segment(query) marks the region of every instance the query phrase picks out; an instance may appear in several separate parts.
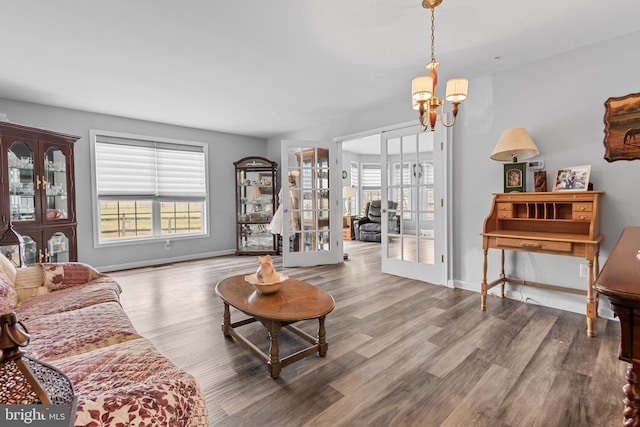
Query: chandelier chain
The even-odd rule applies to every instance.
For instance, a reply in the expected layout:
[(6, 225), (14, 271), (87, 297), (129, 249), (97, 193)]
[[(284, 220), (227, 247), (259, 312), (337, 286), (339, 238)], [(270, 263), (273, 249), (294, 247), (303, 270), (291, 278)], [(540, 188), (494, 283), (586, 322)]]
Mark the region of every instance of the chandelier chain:
[(435, 44), (435, 24), (434, 11), (434, 7), (431, 7), (431, 62), (435, 63), (436, 62), (435, 57), (435, 52), (434, 54), (435, 48), (434, 49)]

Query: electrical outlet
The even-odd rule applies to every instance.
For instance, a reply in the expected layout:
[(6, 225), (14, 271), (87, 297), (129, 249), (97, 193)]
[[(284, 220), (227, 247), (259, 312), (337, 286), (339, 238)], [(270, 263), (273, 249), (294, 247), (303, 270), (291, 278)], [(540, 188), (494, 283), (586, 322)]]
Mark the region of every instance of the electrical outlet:
[(582, 263), (580, 265), (580, 269), (579, 273), (580, 277), (584, 278), (588, 277), (588, 269), (586, 264)]

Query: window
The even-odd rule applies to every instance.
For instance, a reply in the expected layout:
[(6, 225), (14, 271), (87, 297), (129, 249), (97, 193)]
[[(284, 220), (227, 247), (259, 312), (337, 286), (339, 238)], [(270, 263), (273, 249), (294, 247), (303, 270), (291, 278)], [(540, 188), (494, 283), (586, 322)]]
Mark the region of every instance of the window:
[(360, 178), (362, 195), (362, 208), (363, 214), (367, 203), (373, 200), (381, 200), (381, 169), (380, 164), (373, 164), (361, 163), (361, 174)]
[(91, 139), (94, 166), (95, 198), (94, 209), (96, 221), (95, 232), (99, 244), (147, 239), (205, 235), (207, 230), (205, 213), (207, 165), (206, 144), (92, 130)]
[(358, 162), (354, 161), (350, 161), (350, 186), (356, 190), (356, 195), (354, 199), (351, 204), (351, 214), (356, 215), (361, 210), (360, 205), (360, 197), (359, 192), (360, 194), (359, 175), (359, 167)]

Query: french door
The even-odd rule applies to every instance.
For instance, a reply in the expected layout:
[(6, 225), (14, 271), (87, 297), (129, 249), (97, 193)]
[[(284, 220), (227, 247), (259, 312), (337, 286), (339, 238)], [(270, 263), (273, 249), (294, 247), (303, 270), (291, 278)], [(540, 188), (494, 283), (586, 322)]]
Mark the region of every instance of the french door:
[(335, 142), (283, 140), (281, 146), (281, 201), (283, 208), (283, 225), (282, 244), (283, 266), (287, 267), (306, 266), (337, 263), (342, 261), (342, 229), (341, 206), (338, 202), (341, 189), (338, 174), (337, 146)]
[(447, 229), (444, 196), (446, 185), (446, 132), (440, 127), (434, 132), (421, 132), (417, 126), (381, 133), (382, 204), (383, 208), (382, 225), (382, 272), (437, 284), (445, 284), (447, 267), (446, 246)]

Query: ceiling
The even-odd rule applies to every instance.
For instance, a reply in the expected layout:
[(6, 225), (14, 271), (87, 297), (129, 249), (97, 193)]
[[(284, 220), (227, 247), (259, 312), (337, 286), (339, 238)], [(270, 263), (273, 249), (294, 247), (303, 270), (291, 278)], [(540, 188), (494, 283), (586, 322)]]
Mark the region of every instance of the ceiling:
[[(421, 7), (420, 0), (272, 0), (268, 1), (162, 0), (114, 0), (101, 2), (81, 0), (1, 0), (4, 21), (0, 27), (3, 43), (0, 72), (0, 97), (9, 99), (266, 138), (328, 122), (342, 116), (406, 98), (409, 109), (410, 79), (422, 72), (430, 57), (429, 11)], [(532, 3), (509, 0), (446, 0), (436, 10), (436, 59), (441, 63), (440, 74), (478, 77), (639, 30), (640, 2), (636, 0), (595, 1), (575, 0), (540, 0)]]

